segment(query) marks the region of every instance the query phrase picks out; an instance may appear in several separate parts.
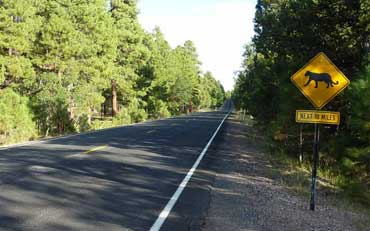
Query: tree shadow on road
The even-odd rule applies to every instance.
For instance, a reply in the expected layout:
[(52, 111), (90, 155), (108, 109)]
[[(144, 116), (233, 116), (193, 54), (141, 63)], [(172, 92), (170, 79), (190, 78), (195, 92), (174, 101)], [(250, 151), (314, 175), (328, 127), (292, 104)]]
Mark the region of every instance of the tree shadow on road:
[[(223, 113), (204, 113), (203, 114), (161, 121), (154, 121), (150, 123), (114, 129), (67, 138), (52, 140), (27, 146), (13, 148), (0, 151), (0, 229), (5, 230), (148, 230), (183, 178), (187, 171), (192, 165), (218, 124)], [(88, 150), (101, 145), (107, 145), (104, 149), (88, 154), (83, 153)]]

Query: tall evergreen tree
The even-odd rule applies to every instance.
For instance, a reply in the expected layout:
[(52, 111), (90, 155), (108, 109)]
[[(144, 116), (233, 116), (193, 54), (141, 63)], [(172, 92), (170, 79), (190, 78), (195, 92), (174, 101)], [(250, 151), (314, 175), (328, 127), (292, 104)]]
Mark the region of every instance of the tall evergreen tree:
[[(116, 54), (116, 45), (117, 43), (113, 23), (106, 9), (104, 0), (87, 1), (48, 1), (42, 13), (44, 20), (44, 26), (39, 35), (37, 55), (36, 61), (39, 68), (39, 76), (38, 87), (49, 93), (40, 92), (35, 98), (34, 102), (36, 108), (40, 111), (47, 113), (48, 108), (63, 108), (68, 110), (69, 118), (59, 119), (54, 126), (58, 128), (56, 132), (63, 132), (68, 123), (75, 122), (82, 122), (82, 118), (87, 118), (86, 123), (90, 124), (93, 111), (100, 109), (100, 105), (104, 100), (101, 93), (102, 89), (106, 88), (108, 79), (113, 72), (113, 64)], [(54, 105), (39, 103), (39, 100), (45, 101), (44, 96), (48, 95), (52, 97), (56, 92), (59, 100), (51, 99), (50, 103)], [(44, 127), (49, 127), (52, 125), (43, 121)], [(38, 108), (40, 105), (44, 105), (45, 109)], [(53, 110), (60, 115), (59, 110)], [(40, 118), (46, 118), (41, 115)]]
[(38, 15), (38, 1), (34, 0), (29, 1), (23, 0), (15, 1), (9, 0), (0, 1), (0, 90), (9, 87), (17, 88), (19, 90), (27, 90), (33, 82), (36, 75), (32, 63), (32, 54), (36, 37), (41, 25), (41, 19)]
[[(117, 35), (119, 39), (117, 48), (118, 52), (115, 62), (117, 68), (115, 73), (111, 76), (112, 88), (112, 111), (114, 116), (118, 112), (117, 105), (117, 90), (120, 97), (119, 102), (128, 107), (133, 98), (141, 98), (147, 93), (136, 86), (136, 84), (141, 76), (139, 76), (141, 70), (146, 63), (150, 52), (144, 44), (145, 34), (141, 26), (138, 21), (138, 13), (136, 0), (112, 0), (111, 5), (111, 11), (115, 26), (118, 33)], [(131, 110), (142, 110), (143, 106), (143, 102), (140, 100), (137, 108)]]

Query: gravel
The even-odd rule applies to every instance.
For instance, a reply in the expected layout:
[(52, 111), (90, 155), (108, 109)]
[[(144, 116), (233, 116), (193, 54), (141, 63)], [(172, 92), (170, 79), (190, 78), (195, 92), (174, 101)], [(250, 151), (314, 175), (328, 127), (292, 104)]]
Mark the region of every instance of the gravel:
[(221, 159), (217, 172), (211, 193), (211, 202), (208, 215), (205, 219), (203, 231), (214, 231), (241, 230), (245, 231), (294, 230), (327, 231), (370, 230), (368, 219), (366, 215), (353, 212), (348, 209), (338, 208), (326, 201), (325, 197), (320, 194), (318, 198), (315, 212), (309, 210), (309, 198), (292, 192), (283, 185), (274, 179), (278, 178), (271, 175), (270, 164), (259, 150), (251, 138), (247, 138), (246, 133), (253, 133), (252, 129), (233, 120), (229, 120), (224, 127), (224, 139), (220, 142), (216, 156)]

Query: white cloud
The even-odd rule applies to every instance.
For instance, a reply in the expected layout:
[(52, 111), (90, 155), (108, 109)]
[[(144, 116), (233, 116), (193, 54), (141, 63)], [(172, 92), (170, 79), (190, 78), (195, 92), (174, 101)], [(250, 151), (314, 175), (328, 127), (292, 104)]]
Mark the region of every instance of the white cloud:
[(202, 4), (200, 3), (191, 9), (186, 11), (179, 9), (180, 13), (176, 14), (172, 9), (168, 9), (168, 13), (163, 7), (157, 15), (156, 10), (147, 10), (143, 2), (141, 2), (141, 9), (140, 20), (145, 29), (150, 31), (157, 25), (161, 28), (166, 38), (173, 47), (182, 44), (187, 40), (193, 40), (198, 50), (199, 57), (203, 64), (202, 67), (203, 71), (210, 70), (218, 80), (220, 80), (226, 89), (231, 90), (234, 83), (233, 78), (234, 71), (238, 70), (242, 61), (243, 45), (248, 42), (253, 35), (253, 20), (255, 8), (255, 2), (247, 1), (236, 1), (224, 0), (216, 3)]

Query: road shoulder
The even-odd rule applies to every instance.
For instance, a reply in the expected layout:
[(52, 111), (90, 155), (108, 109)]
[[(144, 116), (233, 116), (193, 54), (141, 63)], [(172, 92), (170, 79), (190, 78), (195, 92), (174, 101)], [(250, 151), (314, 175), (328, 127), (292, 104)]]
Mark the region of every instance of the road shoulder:
[(254, 132), (252, 128), (242, 124), (233, 119), (229, 119), (225, 125), (225, 130), (221, 139), (215, 146), (213, 155), (219, 159), (215, 170), (216, 174), (210, 195), (210, 207), (203, 226), (203, 231), (252, 230), (370, 230), (370, 228), (360, 225), (367, 218), (363, 215), (337, 208), (326, 203), (324, 198), (318, 199), (316, 212), (308, 211), (309, 199), (301, 195), (296, 195), (278, 181), (271, 173), (274, 166), (272, 166), (251, 136), (245, 136)]

